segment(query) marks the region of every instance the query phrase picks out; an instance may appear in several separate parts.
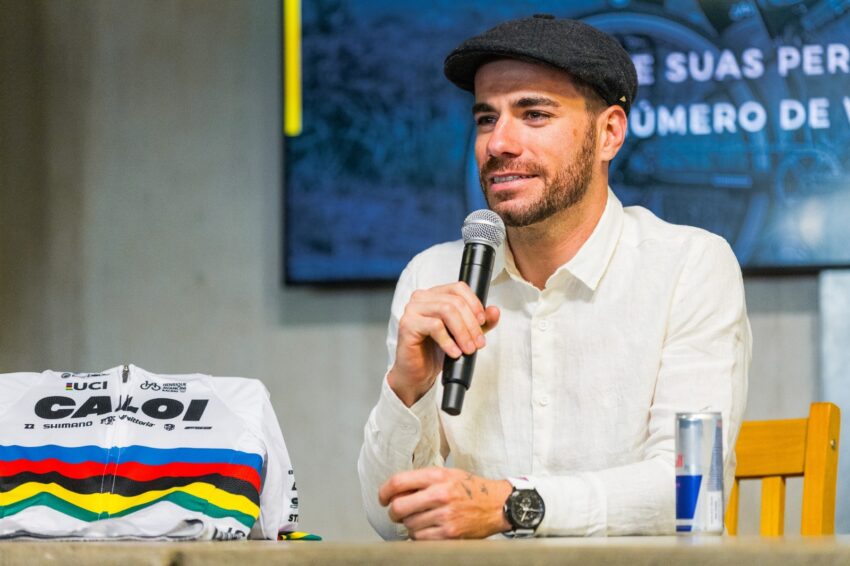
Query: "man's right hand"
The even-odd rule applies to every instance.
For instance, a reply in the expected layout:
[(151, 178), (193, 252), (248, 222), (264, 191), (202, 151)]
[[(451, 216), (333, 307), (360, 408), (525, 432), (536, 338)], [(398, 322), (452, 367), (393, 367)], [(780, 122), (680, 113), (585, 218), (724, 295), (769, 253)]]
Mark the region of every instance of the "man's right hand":
[(411, 406), (431, 388), (436, 377), (442, 369), (444, 354), (456, 358), (464, 354), (471, 354), (485, 346), (484, 332), (494, 327), (498, 323), (500, 312), (496, 306), (485, 307), (465, 282), (457, 282), (424, 290), (418, 290), (414, 292), (399, 322), (398, 337), (395, 362), (388, 375), (388, 384), (407, 407)]

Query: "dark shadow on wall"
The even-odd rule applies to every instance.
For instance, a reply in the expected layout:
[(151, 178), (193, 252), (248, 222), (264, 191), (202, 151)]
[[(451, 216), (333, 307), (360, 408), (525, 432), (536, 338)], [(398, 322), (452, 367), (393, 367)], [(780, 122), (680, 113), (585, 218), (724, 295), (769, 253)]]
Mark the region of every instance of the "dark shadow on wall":
[(46, 145), (43, 60), (45, 51), (43, 24), (37, 2), (0, 2), (0, 322), (0, 371), (13, 371), (19, 369), (34, 369), (40, 354), (40, 343), (46, 314), (39, 306), (40, 293), (37, 288), (42, 285), (46, 275), (47, 245), (45, 209), (47, 172), (44, 151)]
[(90, 87), (85, 59), (92, 43), (90, 9), (84, 4), (35, 1), (0, 1), (0, 321), (0, 371), (41, 370), (50, 367), (76, 368), (83, 353), (81, 278), (84, 271), (80, 224), (83, 220), (83, 191), (85, 159), (86, 104)]

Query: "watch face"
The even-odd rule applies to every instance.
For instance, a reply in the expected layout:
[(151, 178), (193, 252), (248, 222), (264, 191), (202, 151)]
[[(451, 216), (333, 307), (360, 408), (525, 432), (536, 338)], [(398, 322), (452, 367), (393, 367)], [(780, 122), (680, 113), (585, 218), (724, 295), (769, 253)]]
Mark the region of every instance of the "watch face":
[(507, 505), (509, 513), (508, 519), (515, 528), (520, 529), (534, 529), (539, 525), (543, 518), (545, 511), (545, 506), (543, 500), (536, 490), (515, 490), (510, 497)]

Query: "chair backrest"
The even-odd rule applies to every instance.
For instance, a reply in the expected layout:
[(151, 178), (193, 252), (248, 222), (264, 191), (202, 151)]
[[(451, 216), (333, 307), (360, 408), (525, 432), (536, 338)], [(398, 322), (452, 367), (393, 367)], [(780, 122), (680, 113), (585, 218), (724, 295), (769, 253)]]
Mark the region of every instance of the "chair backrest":
[(825, 535), (834, 533), (837, 468), (840, 428), (840, 409), (832, 403), (811, 403), (809, 418), (780, 420), (743, 422), (736, 445), (737, 469), (725, 518), (728, 535), (737, 535), (739, 484), (742, 479), (762, 479), (761, 535), (768, 536), (782, 535), (784, 531), (785, 477), (803, 476), (803, 491), (801, 535)]

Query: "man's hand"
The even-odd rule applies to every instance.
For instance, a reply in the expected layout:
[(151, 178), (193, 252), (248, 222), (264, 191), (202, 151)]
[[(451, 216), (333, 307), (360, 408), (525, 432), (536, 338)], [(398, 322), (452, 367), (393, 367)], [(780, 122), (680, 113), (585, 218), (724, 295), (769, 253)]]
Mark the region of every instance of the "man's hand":
[(490, 480), (475, 476), (462, 470), (433, 467), (397, 473), (379, 489), (379, 500), (382, 506), (388, 506), (388, 513), (392, 521), (405, 524), (411, 539), (426, 540), (465, 538), (482, 538), (509, 530), (510, 526), (503, 514), (503, 506), (512, 489), (508, 480)]
[(485, 346), (484, 332), (494, 327), (499, 319), (499, 310), (493, 306), (484, 308), (480, 301), (466, 283), (458, 282), (414, 292), (399, 322), (398, 338), (395, 362), (388, 375), (388, 384), (396, 394), (407, 406), (411, 406), (431, 388), (437, 375), (441, 371), (444, 354), (456, 358), (464, 354), (471, 354)]

